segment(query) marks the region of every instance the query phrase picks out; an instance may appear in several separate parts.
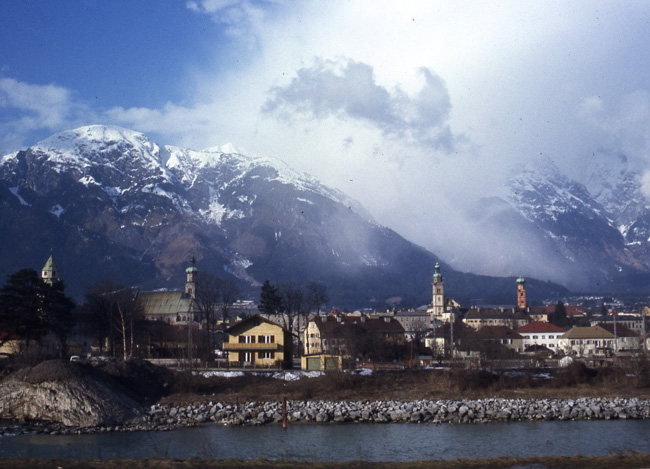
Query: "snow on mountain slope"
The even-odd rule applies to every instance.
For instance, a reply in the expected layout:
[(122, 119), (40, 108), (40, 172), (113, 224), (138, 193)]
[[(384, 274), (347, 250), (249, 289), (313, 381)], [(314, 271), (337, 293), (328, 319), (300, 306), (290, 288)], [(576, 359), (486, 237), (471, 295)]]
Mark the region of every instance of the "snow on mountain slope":
[[(90, 258), (104, 273), (117, 272), (129, 278), (130, 272), (145, 270), (151, 273), (150, 283), (172, 281), (184, 267), (189, 253), (194, 252), (200, 262), (252, 285), (258, 285), (268, 277), (281, 281), (328, 280), (348, 301), (361, 291), (373, 296), (418, 295), (429, 290), (428, 281), (434, 260), (433, 255), (405, 240), (389, 229), (377, 225), (357, 202), (276, 160), (223, 152), (226, 148), (197, 151), (157, 144), (141, 133), (110, 126), (88, 126), (57, 134), (24, 150), (0, 159), (0, 211), (5, 219), (26, 220), (22, 230), (30, 232), (30, 246), (55, 244), (42, 237), (60, 237), (57, 245), (66, 246), (66, 255), (76, 254), (80, 263)], [(0, 227), (0, 236), (20, 244), (23, 240), (9, 232), (18, 225)], [(29, 248), (21, 245), (16, 252)], [(365, 270), (366, 278), (358, 279)], [(36, 226), (52, 227), (39, 230)]]

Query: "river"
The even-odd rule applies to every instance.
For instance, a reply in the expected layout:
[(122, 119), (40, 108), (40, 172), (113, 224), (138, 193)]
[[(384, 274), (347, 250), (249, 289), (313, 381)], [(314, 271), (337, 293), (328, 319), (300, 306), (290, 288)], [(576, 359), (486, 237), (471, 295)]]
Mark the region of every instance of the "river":
[(576, 421), (502, 422), (479, 424), (294, 424), (284, 431), (279, 425), (227, 427), (212, 425), (161, 432), (120, 432), (80, 435), (55, 435), (37, 434), (0, 437), (0, 457), (18, 457), (96, 459), (165, 457), (176, 458), (198, 457), (224, 459), (255, 459), (259, 458), (316, 461), (406, 461), (440, 459), (514, 457), (564, 455), (604, 455), (620, 452), (637, 451), (650, 453), (650, 420), (582, 420)]

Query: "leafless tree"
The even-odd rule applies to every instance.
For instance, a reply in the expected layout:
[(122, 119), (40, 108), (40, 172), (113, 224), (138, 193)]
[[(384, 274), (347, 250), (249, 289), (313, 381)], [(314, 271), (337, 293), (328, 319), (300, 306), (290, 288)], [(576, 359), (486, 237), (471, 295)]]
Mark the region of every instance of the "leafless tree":
[(212, 334), (216, 321), (216, 314), (220, 298), (223, 281), (219, 278), (209, 272), (205, 272), (198, 277), (195, 294), (195, 303), (200, 317), (199, 322), (205, 321), (209, 338), (210, 356), (213, 350)]
[(229, 321), (230, 311), (232, 305), (239, 295), (240, 293), (239, 289), (234, 281), (230, 280), (223, 280), (221, 286), (221, 314), (222, 320), (224, 324)]
[(116, 336), (120, 339), (123, 359), (131, 358), (133, 353), (135, 333), (135, 323), (142, 311), (137, 299), (137, 290), (121, 285), (109, 279), (103, 279), (90, 286), (86, 296), (86, 310), (93, 316), (95, 332), (102, 341), (107, 338), (112, 355), (116, 354)]
[(320, 315), (321, 307), (329, 301), (329, 296), (328, 296), (326, 287), (323, 283), (319, 282), (311, 282), (307, 287), (307, 296), (308, 302), (310, 307), (314, 307), (316, 309), (317, 315)]

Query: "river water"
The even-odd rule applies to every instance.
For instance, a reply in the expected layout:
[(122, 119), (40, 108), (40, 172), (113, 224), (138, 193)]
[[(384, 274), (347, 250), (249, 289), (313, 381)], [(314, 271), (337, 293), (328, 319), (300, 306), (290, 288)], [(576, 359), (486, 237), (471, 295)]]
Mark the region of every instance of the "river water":
[(650, 453), (650, 420), (598, 420), (582, 421), (500, 422), (477, 424), (294, 424), (284, 431), (278, 424), (259, 427), (226, 427), (214, 425), (182, 429), (166, 432), (121, 432), (87, 435), (44, 435), (40, 434), (0, 437), (0, 457), (21, 457), (95, 459), (164, 457), (177, 458), (198, 457), (224, 459), (280, 459), (314, 461), (406, 461), (440, 459), (514, 457), (564, 455), (605, 455), (613, 453), (635, 451)]

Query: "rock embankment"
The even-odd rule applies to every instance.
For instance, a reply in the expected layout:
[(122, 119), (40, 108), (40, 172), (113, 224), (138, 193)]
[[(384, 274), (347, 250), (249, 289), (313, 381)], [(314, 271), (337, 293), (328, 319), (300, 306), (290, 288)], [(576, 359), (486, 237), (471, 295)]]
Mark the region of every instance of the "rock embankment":
[[(496, 421), (601, 419), (635, 419), (650, 418), (650, 399), (604, 398), (554, 399), (529, 400), (525, 399), (494, 399), (472, 400), (424, 400), (408, 402), (390, 401), (366, 401), (340, 402), (318, 401), (290, 401), (287, 406), (287, 417), (289, 422), (351, 422), (384, 423), (392, 422), (407, 423), (429, 422), (434, 423), (476, 423)], [(151, 428), (166, 429), (212, 422), (225, 425), (261, 425), (282, 422), (282, 404), (277, 402), (250, 402), (242, 404), (214, 403), (176, 407), (157, 405), (151, 406), (149, 415), (143, 419)]]
[[(650, 418), (650, 399), (622, 398), (534, 399), (506, 399), (495, 398), (474, 400), (424, 400), (404, 402), (398, 401), (290, 401), (287, 405), (287, 420), (292, 423), (355, 423), (483, 423), (497, 421), (608, 419), (641, 419)], [(15, 426), (0, 428), (0, 434), (11, 434), (33, 431), (55, 434), (98, 433), (117, 431), (164, 431), (204, 424), (218, 424), (227, 426), (278, 424), (282, 421), (282, 404), (278, 402), (251, 402), (240, 404), (215, 402), (206, 404), (178, 406), (152, 405), (147, 412), (128, 421), (117, 425), (100, 424), (95, 426), (72, 427), (53, 422), (42, 422), (33, 424), (28, 428)]]

